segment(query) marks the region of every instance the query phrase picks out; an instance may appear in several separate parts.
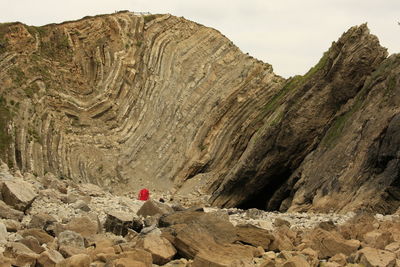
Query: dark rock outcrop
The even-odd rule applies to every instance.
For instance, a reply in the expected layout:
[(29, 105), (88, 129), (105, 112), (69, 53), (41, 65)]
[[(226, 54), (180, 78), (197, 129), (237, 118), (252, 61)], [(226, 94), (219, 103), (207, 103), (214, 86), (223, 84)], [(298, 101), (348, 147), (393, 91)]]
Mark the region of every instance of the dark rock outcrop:
[[(275, 123), (266, 123), (251, 139), (246, 151), (235, 168), (220, 181), (216, 182), (212, 187), (213, 195), (211, 202), (216, 205), (229, 207), (236, 206), (249, 207), (253, 206), (271, 210), (303, 209), (332, 210), (350, 210), (362, 204), (350, 200), (349, 196), (354, 197), (353, 192), (376, 184), (378, 180), (365, 173), (365, 168), (360, 168), (357, 161), (367, 148), (360, 146), (359, 141), (371, 145), (382, 127), (386, 127), (394, 113), (394, 100), (382, 110), (378, 103), (370, 104), (369, 95), (373, 92), (372, 87), (383, 87), (388, 79), (392, 81), (392, 91), (396, 88), (396, 77), (388, 78), (388, 74), (383, 74), (384, 70), (396, 72), (394, 68), (396, 60), (395, 56), (385, 60), (387, 54), (386, 50), (380, 46), (377, 38), (370, 34), (365, 24), (350, 29), (326, 52), (321, 61), (304, 76), (292, 78), (267, 105), (271, 115), (266, 115), (266, 120), (279, 117)], [(376, 132), (375, 137), (363, 133), (363, 125)], [(375, 117), (381, 122), (373, 122), (374, 111), (387, 114)], [(382, 100), (384, 92), (380, 91), (376, 98)], [(348, 170), (350, 165), (355, 172), (344, 174)], [(343, 135), (342, 130), (346, 130), (352, 137)], [(360, 115), (365, 119), (363, 124)], [(331, 198), (331, 203), (325, 198)], [(335, 194), (342, 191), (342, 195)]]

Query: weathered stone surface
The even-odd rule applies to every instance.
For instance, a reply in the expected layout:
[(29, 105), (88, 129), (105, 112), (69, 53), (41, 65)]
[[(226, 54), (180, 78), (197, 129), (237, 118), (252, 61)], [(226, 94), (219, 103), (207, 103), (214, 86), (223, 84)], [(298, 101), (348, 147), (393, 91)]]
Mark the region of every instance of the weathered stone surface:
[(27, 236), (26, 236), (22, 239), (19, 242), (25, 245), (30, 249), (36, 253), (38, 254), (42, 253), (45, 249), (41, 246), (39, 242), (35, 237), (29, 235)]
[(75, 232), (68, 230), (65, 231), (60, 233), (57, 241), (59, 246), (70, 246), (80, 248), (84, 248), (84, 241), (83, 237), (79, 234)]
[(304, 257), (300, 256), (294, 256), (287, 260), (283, 265), (283, 267), (311, 267), (311, 266)]
[(56, 265), (64, 260), (64, 258), (58, 251), (54, 250), (49, 250), (42, 252), (39, 256), (37, 260), (40, 265), (48, 267), (55, 267)]
[(215, 214), (195, 211), (184, 211), (180, 212), (176, 212), (172, 214), (161, 217), (159, 223), (160, 227), (164, 227), (178, 225), (187, 225), (189, 226), (195, 224), (203, 229), (204, 232), (212, 236), (217, 242), (224, 243), (232, 243), (237, 240), (235, 227), (229, 221), (229, 217), (222, 217)]
[(32, 203), (37, 196), (32, 185), (24, 181), (20, 180), (15, 180), (11, 181), (5, 181), (1, 189), (2, 198), (5, 203), (20, 211), (25, 211)]
[(5, 257), (12, 259), (12, 264), (16, 266), (34, 266), (39, 255), (35, 253), (26, 246), (24, 244), (16, 242), (8, 242), (6, 245), (4, 253), (3, 253)]
[(147, 236), (141, 237), (137, 240), (136, 246), (145, 250), (151, 253), (153, 259), (153, 263), (159, 265), (163, 265), (170, 261), (174, 257), (177, 252), (173, 245), (166, 239), (157, 234), (148, 234)]
[(382, 250), (372, 248), (368, 247), (365, 247), (357, 252), (355, 259), (355, 261), (360, 263), (366, 266), (367, 267), (394, 267), (396, 263), (396, 256), (394, 253)]
[(342, 253), (340, 253), (335, 255), (329, 259), (329, 262), (333, 262), (337, 263), (341, 266), (345, 266), (347, 262), (347, 256)]
[(19, 221), (23, 219), (24, 213), (18, 210), (13, 209), (1, 200), (0, 201), (0, 218), (7, 219), (11, 219)]
[(371, 247), (379, 249), (383, 249), (388, 245), (394, 241), (392, 234), (386, 230), (383, 231), (375, 230), (365, 234), (363, 238), (364, 242), (370, 247)]
[(183, 226), (184, 227), (176, 231), (176, 235), (171, 242), (178, 251), (179, 254), (190, 259), (194, 259), (194, 265), (199, 264), (207, 264), (216, 263), (230, 264), (237, 260), (250, 260), (253, 256), (253, 250), (250, 248), (238, 245), (231, 245), (226, 238), (224, 243), (222, 239), (218, 239), (211, 233), (207, 231), (208, 229), (203, 227), (196, 223), (191, 224)]
[(24, 237), (31, 236), (35, 237), (39, 242), (41, 245), (50, 243), (54, 241), (54, 237), (53, 237), (48, 234), (43, 230), (42, 229), (32, 228), (33, 229), (28, 229), (17, 232), (22, 236)]
[(400, 242), (398, 241), (394, 242), (393, 242), (387, 245), (384, 249), (388, 251), (395, 252), (396, 252), (400, 251)]
[(174, 211), (171, 207), (166, 204), (161, 203), (150, 199), (145, 202), (144, 203), (140, 209), (138, 210), (137, 215), (144, 217), (158, 215), (162, 215), (166, 214), (171, 213)]
[(3, 219), (2, 221), (6, 227), (7, 231), (10, 232), (16, 232), (20, 230), (22, 228), (21, 223), (15, 220), (9, 219)]
[(83, 217), (78, 217), (71, 219), (69, 223), (65, 225), (65, 229), (68, 230), (73, 231), (80, 234), (84, 237), (89, 237), (94, 235), (98, 233), (99, 230), (97, 221), (95, 221), (87, 216), (81, 216)]
[(128, 229), (132, 229), (133, 225), (133, 214), (121, 212), (113, 211), (107, 213), (107, 217), (104, 225), (105, 229), (107, 232), (111, 232), (117, 235), (121, 235), (123, 236), (127, 235), (128, 231)]
[(289, 251), (293, 250), (294, 246), (293, 242), (292, 241), (284, 232), (280, 231), (273, 233), (273, 239), (270, 245), (269, 246), (269, 250), (271, 250), (276, 252), (283, 251)]
[(56, 222), (57, 220), (52, 216), (46, 213), (40, 213), (36, 214), (33, 214), (28, 226), (30, 228), (39, 228), (45, 230), (46, 230), (47, 226), (48, 226), (51, 224)]
[(360, 246), (360, 241), (356, 240), (346, 240), (336, 233), (327, 231), (317, 228), (311, 232), (308, 236), (310, 243), (311, 248), (317, 251), (320, 259), (331, 257), (339, 253), (342, 253), (347, 256), (357, 251)]
[(226, 267), (231, 266), (251, 266), (251, 261), (249, 255), (245, 255), (241, 254), (242, 258), (237, 256), (236, 251), (225, 250), (227, 251), (215, 251), (210, 253), (203, 251), (199, 252), (194, 259), (192, 265), (193, 267), (210, 266)]
[(5, 257), (1, 254), (0, 255), (0, 267), (12, 267), (12, 263), (13, 263), (12, 259)]
[[(61, 261), (56, 264), (56, 267), (89, 267), (92, 261), (88, 254), (78, 254), (70, 257)], [(133, 266), (135, 265), (130, 265)]]
[(250, 225), (243, 225), (235, 227), (236, 230), (237, 240), (245, 244), (246, 244), (252, 245), (256, 247), (260, 245), (263, 249), (268, 250), (269, 246), (274, 239), (274, 237), (269, 231)]
[(75, 255), (82, 254), (86, 254), (86, 250), (84, 248), (80, 247), (71, 246), (67, 245), (61, 245), (60, 247), (59, 245), (58, 251), (62, 254), (64, 258), (68, 258)]
[(146, 266), (151, 267), (152, 265), (153, 260), (152, 258), (152, 254), (146, 251), (141, 249), (134, 248), (122, 253), (121, 256), (122, 258), (126, 258), (144, 263), (145, 265)]

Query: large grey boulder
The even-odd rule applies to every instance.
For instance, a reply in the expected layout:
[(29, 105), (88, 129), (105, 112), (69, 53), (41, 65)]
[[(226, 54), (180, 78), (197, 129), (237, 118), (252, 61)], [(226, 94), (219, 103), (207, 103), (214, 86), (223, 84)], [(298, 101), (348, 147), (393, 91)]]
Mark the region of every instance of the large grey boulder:
[(84, 238), (79, 234), (75, 232), (68, 230), (65, 231), (60, 233), (57, 240), (59, 247), (64, 246), (68, 246), (80, 248), (84, 248)]

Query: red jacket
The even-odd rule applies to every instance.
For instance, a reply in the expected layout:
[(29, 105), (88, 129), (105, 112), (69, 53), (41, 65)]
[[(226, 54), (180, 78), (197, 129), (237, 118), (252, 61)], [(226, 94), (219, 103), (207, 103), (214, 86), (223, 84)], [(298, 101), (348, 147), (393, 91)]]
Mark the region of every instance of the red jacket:
[(149, 199), (150, 194), (148, 189), (144, 188), (145, 189), (141, 189), (139, 192), (138, 196), (138, 200), (140, 200), (145, 201)]

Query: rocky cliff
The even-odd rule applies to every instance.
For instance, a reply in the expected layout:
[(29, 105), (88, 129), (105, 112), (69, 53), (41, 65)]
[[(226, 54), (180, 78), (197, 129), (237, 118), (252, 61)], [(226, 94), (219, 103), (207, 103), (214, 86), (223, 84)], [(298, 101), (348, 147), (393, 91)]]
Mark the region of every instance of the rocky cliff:
[(187, 20), (169, 15), (136, 15), (127, 11), (115, 14), (86, 18), (79, 21), (36, 27), (15, 23), (0, 25), (0, 120), (1, 157), (12, 167), (42, 175), (48, 171), (68, 179), (127, 190), (143, 185), (164, 190), (176, 186), (188, 191), (200, 185), (202, 193), (212, 193), (210, 204), (227, 207), (255, 207), (272, 210), (297, 210), (346, 211), (362, 207), (387, 212), (394, 212), (400, 198), (398, 186), (398, 141), (399, 121), (398, 84), (399, 58), (396, 54), (389, 57), (375, 36), (371, 35), (366, 25), (351, 28), (326, 52), (318, 64), (306, 74), (286, 80), (274, 74), (271, 66), (244, 54), (219, 32)]
[(2, 43), (0, 84), (4, 107), (12, 116), (6, 132), (10, 135), (10, 148), (3, 157), (13, 166), (39, 174), (50, 172), (78, 181), (90, 182), (106, 186), (113, 184), (146, 181), (169, 187), (169, 181), (181, 182), (204, 170), (213, 162), (234, 163), (238, 157), (237, 151), (245, 148), (248, 140), (258, 127), (265, 102), (279, 90), (284, 80), (273, 73), (271, 66), (245, 55), (226, 38), (217, 31), (180, 18), (168, 15), (137, 16), (131, 13), (122, 13), (83, 19), (79, 21), (41, 27), (30, 27), (18, 23), (2, 25)]

